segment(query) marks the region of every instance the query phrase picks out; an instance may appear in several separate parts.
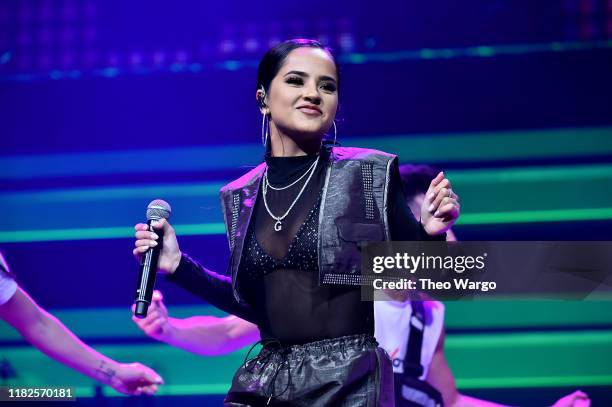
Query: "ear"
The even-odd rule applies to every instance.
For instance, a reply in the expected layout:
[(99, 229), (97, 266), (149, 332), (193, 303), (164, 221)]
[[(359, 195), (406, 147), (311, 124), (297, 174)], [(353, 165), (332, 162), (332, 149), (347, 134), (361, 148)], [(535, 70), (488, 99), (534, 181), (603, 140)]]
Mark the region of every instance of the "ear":
[(267, 107), (266, 100), (266, 95), (264, 90), (259, 88), (256, 92), (256, 99), (258, 103), (260, 110), (261, 114), (268, 114), (269, 112), (269, 108)]

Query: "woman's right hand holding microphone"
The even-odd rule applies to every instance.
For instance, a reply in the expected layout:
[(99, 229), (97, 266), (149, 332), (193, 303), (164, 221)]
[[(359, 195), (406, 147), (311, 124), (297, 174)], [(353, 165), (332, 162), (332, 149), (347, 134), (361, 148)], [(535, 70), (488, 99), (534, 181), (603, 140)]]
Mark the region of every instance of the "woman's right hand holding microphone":
[[(163, 231), (163, 243), (158, 262), (158, 271), (164, 273), (172, 274), (177, 268), (181, 259), (181, 255), (175, 231), (172, 226), (168, 223), (166, 219), (162, 219), (153, 226), (154, 230)], [(135, 235), (136, 239), (133, 254), (140, 263), (144, 254), (149, 248), (159, 244), (158, 240), (159, 238), (158, 234), (150, 231), (147, 224), (140, 223), (135, 225)]]

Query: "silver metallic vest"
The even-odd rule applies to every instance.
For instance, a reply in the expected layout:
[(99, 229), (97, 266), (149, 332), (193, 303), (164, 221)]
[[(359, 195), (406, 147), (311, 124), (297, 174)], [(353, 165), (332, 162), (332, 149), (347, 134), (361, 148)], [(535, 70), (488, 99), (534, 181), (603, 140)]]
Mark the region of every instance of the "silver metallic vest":
[[(332, 147), (330, 153), (323, 189), (318, 224), (318, 260), (320, 284), (361, 285), (361, 273), (360, 242), (390, 240), (388, 221), (388, 191), (392, 167), (397, 165), (397, 156), (376, 150), (348, 147)], [(232, 276), (233, 293), (238, 302), (244, 303), (237, 289), (243, 247), (266, 164), (262, 163), (241, 177), (225, 186), (220, 190), (220, 196), (231, 255), (227, 274)]]

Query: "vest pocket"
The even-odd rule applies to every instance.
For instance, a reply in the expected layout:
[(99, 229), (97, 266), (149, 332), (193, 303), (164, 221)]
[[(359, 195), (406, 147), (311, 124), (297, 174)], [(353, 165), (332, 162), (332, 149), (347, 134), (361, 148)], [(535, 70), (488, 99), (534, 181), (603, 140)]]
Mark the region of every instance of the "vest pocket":
[(338, 231), (339, 237), (346, 242), (354, 242), (356, 243), (364, 241), (380, 241), (384, 240), (383, 226), (378, 223), (359, 223), (346, 218), (339, 218), (335, 221)]
[(347, 218), (340, 218), (335, 221), (338, 231), (340, 247), (334, 260), (336, 270), (342, 270), (351, 274), (359, 273), (361, 269), (361, 254), (362, 242), (373, 241), (380, 241), (384, 240), (384, 233), (381, 225), (376, 223), (365, 223), (355, 222)]

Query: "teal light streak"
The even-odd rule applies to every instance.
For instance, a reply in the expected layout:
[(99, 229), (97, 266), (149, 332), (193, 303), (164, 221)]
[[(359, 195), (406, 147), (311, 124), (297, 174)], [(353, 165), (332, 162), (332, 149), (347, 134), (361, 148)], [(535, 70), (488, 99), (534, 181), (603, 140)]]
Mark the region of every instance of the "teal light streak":
[[(573, 52), (612, 48), (612, 40), (606, 41), (531, 43), (524, 44), (498, 45), (483, 45), (457, 48), (421, 49), (385, 52), (352, 53), (340, 55), (339, 61), (346, 64), (389, 63), (412, 60), (427, 60), (457, 58), (486, 58), (504, 55), (517, 55), (537, 53), (560, 52)], [(200, 69), (190, 69), (183, 65), (174, 64), (165, 69), (140, 71), (138, 67), (128, 70), (119, 70), (112, 67), (90, 71), (91, 76), (100, 76), (108, 78), (113, 78), (122, 75), (165, 72), (180, 73), (199, 73)], [(61, 70), (54, 74), (21, 74), (0, 76), (0, 81), (27, 81), (41, 79), (55, 79), (72, 78)], [(234, 71), (244, 68), (256, 69), (258, 62), (251, 60), (229, 60), (214, 64), (215, 69)], [(367, 42), (366, 47), (370, 47), (372, 42)]]
[(531, 167), (496, 169), (465, 170), (447, 171), (447, 175), (456, 183), (467, 184), (498, 183), (535, 182), (581, 180), (589, 180), (612, 179), (612, 165), (604, 164), (602, 165), (585, 165), (563, 166), (539, 167)]
[[(204, 182), (201, 183), (138, 185), (131, 185), (115, 187), (40, 190), (36, 191), (0, 193), (0, 199), (3, 204), (18, 204), (22, 202), (61, 202), (115, 200), (155, 196), (192, 197), (217, 197), (220, 189), (226, 183), (222, 182)], [(454, 183), (459, 184), (507, 183), (542, 182), (565, 180), (591, 180), (612, 179), (612, 165), (588, 165), (541, 167), (532, 167), (497, 169), (471, 170), (451, 170), (446, 173)]]
[(612, 208), (582, 208), (578, 209), (539, 210), (485, 213), (462, 213), (456, 225), (502, 224), (513, 223), (557, 222), (572, 221), (581, 221), (608, 220), (612, 219)]
[(100, 72), (101, 76), (111, 78), (115, 77), (119, 75), (120, 71), (116, 68), (109, 67), (109, 68), (102, 69)]
[[(404, 134), (350, 139), (350, 145), (378, 149), (398, 154), (404, 162), (423, 163), (450, 162), (477, 162), (484, 161), (594, 156), (612, 154), (612, 127), (588, 128), (437, 134), (433, 137), (427, 134)], [(0, 179), (11, 180), (128, 173), (135, 174), (149, 172), (148, 168), (134, 164), (145, 161), (158, 161), (158, 170), (166, 172), (199, 171), (243, 168), (258, 165), (262, 158), (262, 147), (257, 144), (236, 144), (219, 146), (101, 152), (0, 157)], [(173, 160), (166, 160), (167, 156), (172, 156)]]
[(496, 51), (495, 47), (482, 46), (474, 49), (475, 53), (475, 55), (482, 57), (491, 57), (495, 55)]
[[(433, 59), (435, 56), (435, 51), (434, 51), (430, 49), (423, 49), (418, 54), (420, 58), (425, 59)], [(406, 57), (406, 56), (410, 55), (409, 53), (405, 53), (402, 55)]]
[[(467, 201), (457, 225), (469, 225), (548, 222), (612, 220), (612, 196), (604, 192), (612, 180), (612, 164), (596, 165), (583, 165), (469, 170), (450, 170), (447, 174), (458, 191), (465, 190), (469, 191), (464, 197)], [(9, 192), (0, 194), (0, 210), (4, 213), (19, 213), (18, 208), (44, 208), (48, 210), (52, 206), (58, 214), (67, 209), (76, 210), (93, 202), (111, 202), (115, 205), (131, 204), (130, 199), (148, 199), (152, 196), (159, 196), (170, 201), (177, 199), (187, 202), (197, 201), (206, 202), (212, 212), (219, 213), (217, 201), (218, 191), (225, 182), (206, 182), (200, 183), (140, 185), (52, 190)], [(102, 225), (89, 225), (80, 222), (63, 224), (59, 223), (44, 224), (22, 223), (16, 217), (5, 224), (5, 229), (0, 232), (0, 242), (14, 242), (121, 238), (132, 237), (131, 227), (93, 227)], [(512, 195), (514, 190), (518, 194), (527, 191), (537, 194), (547, 187), (557, 186), (569, 182), (572, 186), (565, 207), (548, 207), (535, 201), (520, 207), (507, 206), (494, 211), (487, 206), (475, 205), (471, 209), (469, 197), (484, 189), (501, 199)], [(224, 234), (224, 226), (215, 216), (205, 219), (184, 217), (177, 227), (181, 234), (195, 235)], [(574, 195), (580, 192), (579, 185), (589, 188), (592, 196), (594, 189), (603, 188), (602, 193), (590, 205)], [(552, 195), (560, 193), (559, 187), (551, 190)]]
[(241, 66), (240, 62), (236, 61), (226, 61), (224, 64), (224, 66), (227, 70), (232, 71), (233, 71), (237, 70), (241, 68)]
[(514, 348), (523, 348), (537, 346), (544, 346), (548, 347), (573, 345), (577, 344), (591, 346), (599, 344), (608, 345), (612, 343), (612, 331), (580, 331), (579, 333), (573, 332), (546, 332), (524, 333), (467, 334), (454, 334), (449, 336), (444, 344), (448, 350), (467, 349), (478, 350), (502, 346)]
[(494, 57), (502, 55), (516, 55), (537, 53), (558, 52), (570, 52), (612, 48), (612, 40), (606, 41), (574, 42), (560, 42), (542, 43), (501, 45), (484, 45), (469, 47), (432, 49), (428, 48), (417, 50), (407, 50), (387, 52), (353, 53), (339, 56), (340, 61), (344, 63), (359, 63), (359, 64), (376, 62), (383, 63), (389, 63), (401, 61), (424, 59), (423, 60), (456, 58), (477, 57)]
[(197, 63), (193, 63), (189, 65), (189, 70), (192, 72), (197, 73), (201, 72), (203, 68), (201, 64)]
[(185, 65), (180, 63), (173, 63), (170, 67), (170, 71), (175, 72), (181, 72), (185, 71)]
[(92, 188), (45, 190), (33, 192), (17, 192), (0, 194), (3, 204), (9, 203), (13, 203), (17, 204), (24, 201), (31, 202), (64, 202), (87, 201), (116, 200), (134, 198), (145, 198), (153, 196), (191, 197), (214, 196), (218, 196), (220, 188), (224, 185), (223, 183), (213, 182), (212, 183), (176, 184), (143, 185), (124, 186), (105, 188)]
[[(579, 209), (543, 210), (488, 213), (466, 213), (462, 214), (457, 224), (462, 225), (498, 224), (515, 223), (555, 222), (570, 221), (605, 220), (612, 220), (612, 208), (583, 208)], [(47, 230), (11, 231), (0, 232), (0, 243), (9, 243), (43, 241), (80, 240), (120, 238), (131, 238), (133, 234), (133, 227), (111, 227), (106, 228), (51, 229)], [(225, 234), (225, 227), (223, 223), (204, 223), (202, 224), (186, 224), (174, 226), (178, 235), (204, 235)]]
[(612, 375), (582, 375), (576, 376), (566, 375), (568, 376), (531, 377), (510, 377), (506, 378), (502, 377), (487, 378), (483, 377), (475, 378), (457, 378), (456, 382), (458, 388), (464, 389), (507, 388), (528, 388), (551, 387), (582, 386), (600, 386), (612, 384)]
[(9, 51), (5, 51), (0, 57), (0, 64), (7, 64), (12, 58), (12, 53)]
[(58, 70), (54, 70), (49, 73), (49, 77), (54, 80), (58, 80), (62, 78), (64, 76), (63, 72)]
[[(110, 239), (119, 238), (132, 238), (134, 234), (134, 227), (108, 227), (106, 228), (86, 228), (64, 229), (35, 230), (19, 231), (4, 231), (0, 232), (0, 243), (15, 243), (43, 241), (59, 241), (82, 240)], [(225, 227), (223, 223), (205, 223), (203, 224), (173, 225), (178, 235), (200, 235), (225, 234)]]

